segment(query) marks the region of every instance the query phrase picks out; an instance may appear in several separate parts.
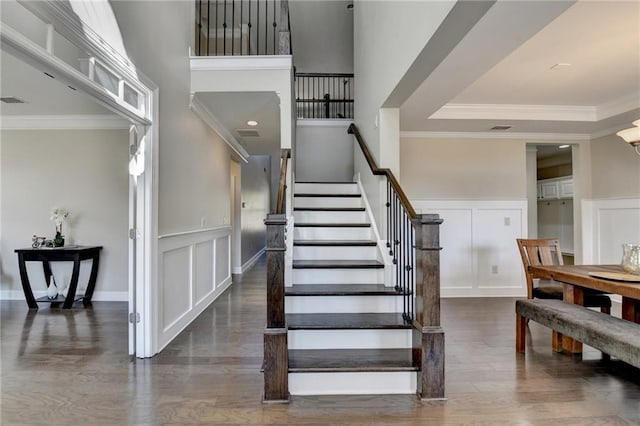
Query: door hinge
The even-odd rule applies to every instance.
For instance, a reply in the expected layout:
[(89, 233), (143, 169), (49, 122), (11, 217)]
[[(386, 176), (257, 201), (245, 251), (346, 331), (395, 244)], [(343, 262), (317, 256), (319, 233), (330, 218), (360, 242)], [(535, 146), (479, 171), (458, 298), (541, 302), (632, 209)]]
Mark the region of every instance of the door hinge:
[(129, 323), (133, 324), (138, 323), (140, 323), (141, 319), (140, 314), (136, 312), (134, 313), (129, 313)]
[(135, 228), (130, 228), (129, 231), (129, 238), (133, 240), (136, 239), (137, 235), (137, 232)]

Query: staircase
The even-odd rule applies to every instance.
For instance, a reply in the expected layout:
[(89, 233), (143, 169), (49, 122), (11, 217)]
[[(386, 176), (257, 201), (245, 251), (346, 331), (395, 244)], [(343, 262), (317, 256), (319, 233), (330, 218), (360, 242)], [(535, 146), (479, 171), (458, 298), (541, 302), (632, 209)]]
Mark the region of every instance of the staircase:
[(291, 286), (285, 287), (285, 305), (289, 361), (288, 376), (289, 391), (292, 395), (416, 393), (417, 368), (412, 357), (411, 326), (402, 319), (404, 293), (396, 290), (390, 282), (385, 285), (385, 269), (364, 202), (357, 183), (296, 183), (294, 194), (293, 275)]

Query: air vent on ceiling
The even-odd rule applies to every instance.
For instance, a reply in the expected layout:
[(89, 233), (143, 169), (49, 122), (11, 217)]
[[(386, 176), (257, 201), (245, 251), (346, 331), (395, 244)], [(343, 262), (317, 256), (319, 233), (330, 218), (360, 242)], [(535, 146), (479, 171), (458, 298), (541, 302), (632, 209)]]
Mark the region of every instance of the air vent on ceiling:
[(497, 125), (493, 127), (489, 130), (504, 131), (509, 129), (513, 126), (503, 125)]
[(25, 103), (25, 101), (15, 97), (1, 97), (0, 100), (1, 102), (11, 104), (18, 104)]
[(258, 137), (259, 135), (258, 131), (253, 129), (236, 129), (236, 133), (237, 132), (239, 136), (244, 137)]

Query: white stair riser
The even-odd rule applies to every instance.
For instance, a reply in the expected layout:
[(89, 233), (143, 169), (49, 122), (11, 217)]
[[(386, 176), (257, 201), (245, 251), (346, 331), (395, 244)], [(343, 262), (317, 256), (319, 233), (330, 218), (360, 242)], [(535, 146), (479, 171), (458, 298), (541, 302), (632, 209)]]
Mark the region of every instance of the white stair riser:
[(362, 207), (362, 201), (361, 197), (294, 197), (294, 207)]
[(311, 194), (359, 194), (358, 185), (354, 183), (342, 183), (338, 184), (332, 183), (296, 183), (294, 188), (294, 193)]
[(287, 313), (387, 313), (402, 312), (402, 297), (398, 296), (369, 296), (356, 295), (352, 296), (287, 296), (285, 300), (285, 309)]
[(368, 219), (366, 212), (360, 211), (294, 211), (294, 221), (297, 223), (368, 223)]
[(372, 237), (372, 232), (370, 227), (294, 227), (294, 240), (320, 240), (324, 241), (329, 240), (360, 240), (370, 241)]
[(348, 394), (415, 394), (417, 383), (417, 372), (329, 372), (327, 373), (289, 373), (289, 392), (293, 395), (325, 395)]
[(412, 347), (412, 329), (355, 329), (351, 330), (288, 330), (288, 345), (289, 349), (387, 349), (408, 348)]
[(297, 260), (336, 260), (340, 259), (345, 260), (378, 260), (378, 249), (374, 246), (293, 246), (293, 258)]
[(381, 284), (384, 282), (384, 269), (330, 269), (293, 269), (293, 283), (298, 284)]

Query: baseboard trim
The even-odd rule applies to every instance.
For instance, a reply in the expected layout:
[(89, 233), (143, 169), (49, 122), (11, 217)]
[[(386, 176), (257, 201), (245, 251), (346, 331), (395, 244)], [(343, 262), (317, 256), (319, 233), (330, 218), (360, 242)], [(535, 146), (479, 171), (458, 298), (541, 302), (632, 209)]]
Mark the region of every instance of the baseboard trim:
[[(128, 291), (95, 291), (91, 301), (128, 302)], [(2, 290), (0, 293), (0, 300), (26, 300), (22, 290)], [(37, 298), (46, 296), (46, 291), (42, 290), (34, 291), (34, 296)]]
[[(241, 270), (239, 273), (243, 274), (255, 265), (255, 264), (265, 252), (266, 251), (266, 247), (264, 247), (250, 259), (242, 265)], [(238, 268), (234, 268), (234, 273), (235, 273)]]

